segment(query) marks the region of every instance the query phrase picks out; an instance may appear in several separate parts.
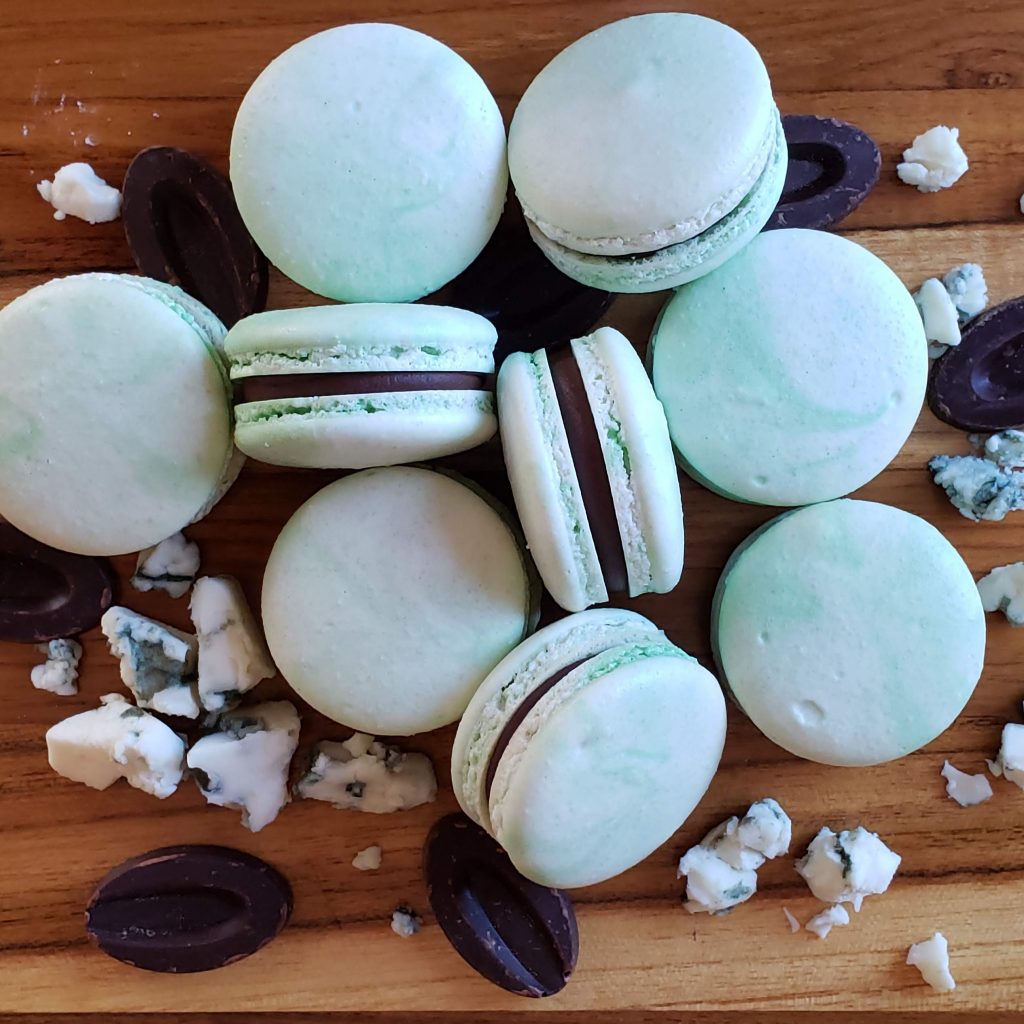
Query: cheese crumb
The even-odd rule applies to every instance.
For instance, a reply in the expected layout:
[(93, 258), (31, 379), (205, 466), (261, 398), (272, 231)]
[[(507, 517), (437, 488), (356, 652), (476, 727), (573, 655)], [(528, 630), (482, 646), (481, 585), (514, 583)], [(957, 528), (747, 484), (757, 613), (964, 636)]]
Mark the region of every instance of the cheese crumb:
[(79, 643), (71, 639), (56, 639), (38, 646), (38, 650), (46, 655), (46, 662), (31, 669), (31, 682), (34, 687), (62, 696), (69, 696), (78, 693), (78, 665), (84, 651)]
[(805, 855), (796, 862), (796, 870), (805, 880), (814, 895), (824, 903), (851, 903), (855, 911), (859, 911), (865, 896), (884, 893), (888, 889), (901, 862), (901, 857), (886, 846), (879, 836), (861, 827), (837, 834), (825, 826), (810, 844)]
[(63, 220), (69, 214), (92, 224), (112, 221), (120, 217), (121, 193), (98, 176), (88, 163), (76, 162), (61, 167), (55, 174), (53, 180), (43, 180), (37, 183), (37, 190), (42, 198), (55, 208), (54, 219)]
[(955, 989), (956, 984), (949, 968), (948, 943), (942, 933), (936, 932), (930, 939), (912, 945), (908, 953), (906, 963), (917, 968), (925, 981), (937, 992), (947, 992)]
[(392, 913), (391, 926), (393, 932), (403, 938), (408, 938), (419, 932), (422, 922), (419, 916), (409, 906), (401, 905)]
[(787, 907), (783, 907), (782, 910), (789, 925), (791, 932), (795, 934), (801, 930), (801, 926), (799, 920), (791, 913)]
[(1003, 728), (1000, 750), (995, 761), (988, 761), (988, 768), (995, 777), (1003, 777), (1024, 790), (1024, 725), (1008, 723)]
[(977, 583), (978, 590), (985, 611), (989, 613), (999, 611), (1003, 612), (1008, 621), (1015, 627), (1024, 626), (1024, 562), (1017, 562), (995, 568)]
[(382, 861), (382, 848), (378, 845), (373, 845), (357, 853), (352, 862), (353, 867), (361, 871), (373, 871), (380, 868)]
[(941, 773), (946, 780), (946, 791), (949, 797), (963, 807), (972, 806), (979, 804), (991, 798), (993, 794), (991, 785), (986, 777), (982, 774), (970, 775), (959, 770), (947, 760), (944, 764)]
[(926, 337), (930, 344), (929, 354), (934, 357), (942, 354), (950, 347), (958, 345), (961, 339), (957, 309), (947, 290), (938, 278), (928, 278), (913, 296), (923, 321)]
[(848, 925), (850, 921), (849, 914), (841, 904), (837, 904), (814, 916), (805, 926), (806, 930), (813, 933), (823, 940), (827, 937), (833, 927)]
[(958, 181), (969, 168), (968, 160), (959, 142), (959, 128), (938, 125), (915, 137), (911, 146), (903, 152), (903, 161), (897, 167), (898, 178), (905, 183), (915, 186), (922, 192), (934, 192), (950, 187)]

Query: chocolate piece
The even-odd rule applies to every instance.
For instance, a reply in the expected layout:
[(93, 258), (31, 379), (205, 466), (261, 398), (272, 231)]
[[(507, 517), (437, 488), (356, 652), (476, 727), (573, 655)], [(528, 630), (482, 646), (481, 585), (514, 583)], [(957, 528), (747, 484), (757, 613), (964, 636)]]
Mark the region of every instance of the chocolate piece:
[(810, 115), (789, 115), (782, 119), (788, 147), (788, 167), (783, 193), (764, 230), (776, 228), (824, 228), (837, 224), (861, 204), (878, 181), (881, 165), (880, 151), (874, 140), (859, 128), (841, 120)]
[(497, 842), (462, 814), (445, 817), (433, 827), (426, 844), (424, 865), (429, 897), (436, 920), (457, 953), (484, 978), (514, 994), (536, 998), (552, 995), (563, 989), (575, 968), (580, 943), (573, 905), (567, 893), (537, 884), (521, 876)]
[(152, 278), (177, 285), (209, 307), (228, 328), (242, 318), (265, 309), (268, 286), (268, 263), (247, 231), (236, 206), (229, 181), (211, 165), (183, 150), (171, 147), (150, 147), (135, 155), (124, 178), (122, 218), (129, 246), (139, 271)]
[(95, 626), (113, 601), (115, 577), (109, 564), (105, 559), (62, 552), (30, 538), (8, 523), (0, 521), (0, 640), (34, 644), (75, 635)]
[(609, 480), (597, 427), (579, 367), (571, 347), (565, 347), (549, 354), (549, 366), (578, 480), (588, 523), (593, 537), (606, 588), (610, 594), (628, 591), (628, 573)]
[(341, 395), (372, 394), (437, 390), (469, 390), (494, 391), (494, 376), (490, 374), (455, 371), (380, 371), (370, 372), (307, 373), (253, 376), (240, 379), (235, 383), (238, 404), (259, 401)]
[(249, 854), (219, 846), (183, 845), (163, 848), (129, 859), (108, 873), (100, 883), (86, 910), (86, 925), (90, 938), (109, 956), (142, 969), (167, 973), (189, 973), (216, 969), (253, 954), (274, 938), (286, 924), (292, 911), (292, 894), (288, 882), (274, 867)]
[(559, 682), (574, 669), (588, 659), (580, 659), (564, 667), (532, 690), (516, 708), (500, 734), (490, 754), (485, 777), (485, 794), (489, 798), (495, 776), (502, 756), (508, 747), (515, 733), (533, 707)]
[(1024, 426), (1024, 295), (986, 310), (970, 321), (963, 330), (960, 344), (949, 349), (932, 365), (927, 392), (928, 405), (939, 419), (962, 430), (992, 432)]
[(609, 310), (616, 296), (612, 293), (587, 287), (562, 274), (533, 243), (524, 226), (499, 228), (478, 258), (452, 285), (452, 304), (476, 312), (491, 321), (499, 334), (495, 355), (497, 366), (513, 351), (534, 351), (543, 347), (553, 347), (582, 336)]

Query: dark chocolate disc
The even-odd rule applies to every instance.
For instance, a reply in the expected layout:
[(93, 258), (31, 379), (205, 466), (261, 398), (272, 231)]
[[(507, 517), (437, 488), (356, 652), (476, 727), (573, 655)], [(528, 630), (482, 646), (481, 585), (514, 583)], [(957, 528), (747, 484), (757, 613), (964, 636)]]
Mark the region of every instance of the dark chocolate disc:
[(35, 643), (76, 635), (96, 625), (113, 600), (115, 577), (106, 559), (63, 552), (36, 541), (5, 522), (0, 521), (0, 641)]
[(971, 320), (963, 330), (959, 345), (950, 348), (932, 365), (927, 392), (928, 405), (939, 419), (962, 430), (992, 432), (1024, 426), (1024, 295), (986, 310)]
[(265, 309), (268, 285), (268, 263), (248, 232), (237, 209), (229, 181), (211, 165), (183, 150), (171, 147), (150, 147), (139, 152), (129, 165), (124, 179), (122, 218), (128, 242), (138, 269), (146, 276), (179, 286), (213, 311), (228, 328), (242, 318)]
[(614, 294), (585, 286), (562, 274), (534, 244), (524, 226), (514, 225), (499, 228), (476, 261), (452, 283), (451, 304), (478, 313), (492, 322), (499, 334), (494, 358), (498, 366), (510, 352), (553, 347), (585, 335), (610, 308), (615, 298)]
[(782, 119), (788, 148), (788, 167), (783, 193), (765, 228), (825, 228), (840, 222), (862, 203), (878, 181), (881, 164), (880, 152), (874, 140), (859, 128), (841, 120), (810, 115), (788, 115)]

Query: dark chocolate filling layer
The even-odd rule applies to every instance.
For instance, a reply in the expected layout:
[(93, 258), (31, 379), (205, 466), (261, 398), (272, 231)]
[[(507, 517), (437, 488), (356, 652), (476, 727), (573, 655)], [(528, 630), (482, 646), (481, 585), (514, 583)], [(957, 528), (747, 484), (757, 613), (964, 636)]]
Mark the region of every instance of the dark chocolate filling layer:
[(492, 750), (488, 763), (485, 778), (485, 798), (489, 799), (491, 790), (500, 760), (512, 740), (513, 736), (534, 706), (559, 682), (574, 669), (589, 659), (589, 657), (575, 661), (563, 668), (547, 679), (528, 694), (511, 715)]
[(548, 354), (549, 366), (579, 484), (587, 519), (595, 545), (606, 588), (609, 594), (628, 591), (628, 571), (598, 429), (588, 398), (579, 366), (571, 345)]
[(236, 401), (240, 404), (259, 401), (346, 395), (439, 390), (469, 390), (492, 391), (495, 377), (491, 374), (460, 371), (374, 371), (367, 372), (305, 373), (255, 376), (244, 378), (236, 383)]

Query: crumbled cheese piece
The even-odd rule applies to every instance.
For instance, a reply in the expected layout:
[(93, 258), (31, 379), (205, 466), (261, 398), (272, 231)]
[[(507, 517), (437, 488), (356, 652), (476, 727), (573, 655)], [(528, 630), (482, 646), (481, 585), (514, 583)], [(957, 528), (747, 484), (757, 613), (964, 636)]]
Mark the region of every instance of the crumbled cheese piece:
[(798, 933), (801, 929), (800, 921), (791, 913), (787, 907), (783, 907), (782, 910), (790, 927), (791, 933)]
[(956, 984), (949, 967), (948, 942), (941, 932), (937, 932), (929, 939), (911, 946), (907, 956), (906, 964), (917, 967), (925, 982), (936, 991), (947, 992), (955, 989)]
[(962, 325), (983, 311), (988, 304), (988, 294), (987, 285), (981, 266), (975, 263), (966, 263), (955, 266), (944, 275), (942, 282), (957, 311), (959, 321)]
[(382, 861), (382, 848), (378, 845), (373, 845), (357, 853), (352, 862), (353, 867), (361, 871), (371, 871), (380, 869)]
[(816, 934), (819, 939), (825, 939), (833, 927), (848, 925), (850, 921), (849, 912), (840, 904), (836, 904), (823, 911), (808, 921), (805, 926), (806, 930)]
[(988, 765), (992, 774), (998, 777), (1003, 777), (1024, 790), (1024, 725), (1008, 723), (1003, 728), (1000, 750), (995, 761), (989, 761)]
[(1024, 432), (1016, 429), (1009, 429), (983, 439), (980, 435), (970, 435), (969, 439), (974, 446), (979, 449), (982, 456), (1004, 469), (1024, 469)]
[(386, 746), (367, 734), (357, 733), (343, 743), (324, 741), (317, 744), (313, 752), (310, 767), (296, 785), (296, 794), (302, 798), (327, 801), (338, 809), (353, 809), (374, 813), (386, 813), (408, 809), (433, 801), (437, 794), (437, 784), (431, 760), (423, 753), (407, 753), (394, 746)]
[(943, 283), (936, 278), (928, 278), (913, 296), (921, 315), (927, 340), (936, 347), (930, 349), (930, 354), (934, 356), (941, 355), (948, 347), (959, 345), (961, 338), (957, 310)]
[(420, 931), (422, 920), (409, 906), (401, 905), (392, 913), (391, 926), (393, 932), (403, 938), (411, 937)]
[(938, 125), (915, 137), (911, 146), (903, 152), (903, 161), (897, 165), (897, 176), (905, 183), (915, 186), (922, 192), (935, 192), (954, 185), (969, 168), (968, 160), (959, 142), (959, 129)]
[(765, 798), (752, 805), (743, 819), (732, 817), (711, 830), (698, 845), (687, 851), (679, 861), (677, 877), (687, 877), (685, 908), (692, 913), (721, 913), (750, 898), (756, 890), (756, 871), (765, 861), (788, 852), (791, 836), (791, 821), (775, 799)]
[(993, 794), (991, 785), (986, 777), (982, 774), (970, 775), (959, 770), (947, 760), (944, 764), (941, 773), (946, 780), (946, 791), (949, 797), (960, 805), (965, 807), (979, 804), (991, 798)]
[(886, 846), (877, 835), (860, 827), (837, 834), (825, 826), (810, 844), (806, 853), (796, 864), (796, 870), (804, 878), (814, 895), (824, 903), (851, 903), (855, 911), (859, 911), (864, 898), (869, 895), (885, 893), (891, 883), (902, 858)]
[(132, 786), (163, 800), (173, 793), (181, 779), (185, 748), (182, 739), (163, 723), (117, 694), (109, 694), (101, 698), (101, 707), (74, 715), (52, 726), (46, 734), (49, 763), (58, 774), (96, 789), (105, 789), (123, 777)]
[(972, 520), (1000, 521), (1010, 512), (1024, 508), (1024, 472), (1004, 469), (991, 459), (972, 456), (952, 456), (940, 455), (932, 458), (928, 464), (936, 484), (944, 489), (951, 502), (965, 518)]
[(198, 694), (203, 707), (209, 711), (219, 711), (236, 704), (241, 696), (263, 680), (276, 674), (276, 668), (268, 650), (259, 625), (251, 611), (238, 581), (230, 577), (202, 577), (195, 584), (190, 603), (190, 612), (198, 640)]
[(298, 744), (300, 721), (296, 708), (287, 700), (258, 704), (225, 714), (219, 719), (217, 732), (204, 736), (193, 745), (187, 756), (187, 765), (209, 803), (241, 810), (243, 826), (256, 833), (274, 820), (290, 798), (287, 783), (289, 765)]
[(120, 672), (123, 683), (133, 692), (138, 706), (170, 715), (193, 718), (198, 717), (200, 708), (194, 692), (197, 654), (197, 642), (195, 637), (119, 606), (113, 606), (101, 618), (101, 628), (108, 640), (111, 653), (120, 660)]
[(198, 572), (200, 561), (199, 547), (179, 532), (139, 554), (136, 569), (130, 583), (137, 591), (146, 592), (155, 589), (163, 590), (173, 598), (181, 598), (192, 585)]
[(54, 219), (62, 220), (69, 214), (92, 224), (112, 221), (119, 217), (121, 204), (121, 193), (98, 176), (88, 163), (77, 162), (63, 166), (56, 172), (52, 181), (44, 180), (37, 183), (37, 190), (42, 198), (55, 208)]
[(38, 650), (46, 655), (46, 662), (31, 669), (31, 683), (36, 688), (63, 696), (73, 695), (77, 693), (78, 665), (84, 651), (79, 643), (71, 639), (56, 639), (38, 646)]
[(1018, 562), (997, 567), (979, 581), (977, 585), (985, 612), (1002, 611), (1013, 626), (1024, 626), (1024, 562)]

